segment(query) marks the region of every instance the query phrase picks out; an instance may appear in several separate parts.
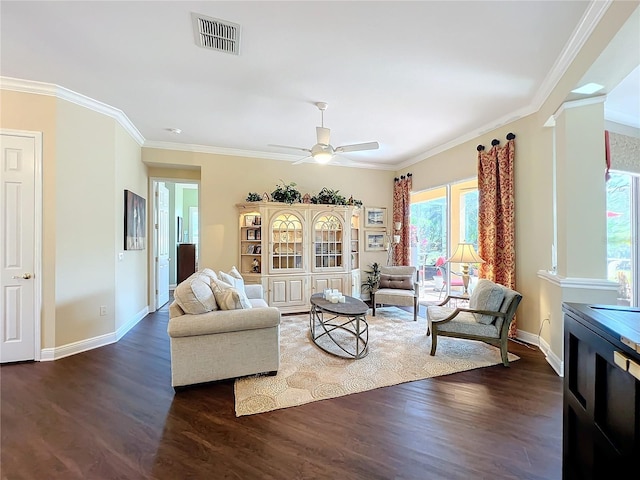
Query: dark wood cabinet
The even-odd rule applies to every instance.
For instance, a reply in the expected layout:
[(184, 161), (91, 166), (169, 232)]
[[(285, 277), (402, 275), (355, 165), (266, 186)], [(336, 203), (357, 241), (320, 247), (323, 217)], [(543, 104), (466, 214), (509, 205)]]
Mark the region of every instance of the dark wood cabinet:
[(178, 244), (177, 249), (176, 265), (177, 271), (177, 283), (181, 283), (183, 281), (196, 271), (196, 244)]
[(590, 479), (635, 478), (638, 473), (638, 459), (640, 455), (640, 309), (626, 307), (564, 303), (563, 307), (565, 328), (563, 414), (563, 479)]

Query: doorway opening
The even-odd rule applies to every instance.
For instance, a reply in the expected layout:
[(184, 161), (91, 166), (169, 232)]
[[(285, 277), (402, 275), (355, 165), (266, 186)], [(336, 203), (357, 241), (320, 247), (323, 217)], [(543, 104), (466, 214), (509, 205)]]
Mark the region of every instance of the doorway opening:
[(151, 300), (150, 310), (154, 311), (166, 304), (176, 285), (198, 269), (199, 233), (199, 181), (153, 178), (151, 184), (153, 203), (152, 253), (150, 273)]

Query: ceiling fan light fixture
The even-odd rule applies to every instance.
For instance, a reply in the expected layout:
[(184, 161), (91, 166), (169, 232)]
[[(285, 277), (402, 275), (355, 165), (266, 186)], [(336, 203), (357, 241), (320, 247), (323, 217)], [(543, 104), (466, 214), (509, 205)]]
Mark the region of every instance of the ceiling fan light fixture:
[(316, 135), (317, 143), (311, 149), (300, 147), (296, 147), (281, 145), (276, 145), (270, 144), (270, 146), (300, 150), (311, 154), (294, 162), (293, 165), (301, 163), (311, 157), (317, 164), (327, 164), (332, 160), (335, 154), (341, 154), (347, 152), (356, 152), (364, 150), (372, 150), (380, 148), (378, 142), (371, 142), (338, 146), (334, 148), (330, 143), (330, 129), (325, 127), (324, 128), (323, 113), (329, 106), (324, 102), (317, 102), (316, 105), (321, 112), (321, 126), (316, 128)]
[(313, 154), (312, 155), (314, 159), (317, 163), (324, 164), (328, 163), (331, 159), (332, 159), (333, 155), (330, 151), (320, 151)]
[(316, 162), (320, 164), (326, 164), (332, 159), (334, 152), (333, 146), (320, 143), (312, 146), (311, 155)]

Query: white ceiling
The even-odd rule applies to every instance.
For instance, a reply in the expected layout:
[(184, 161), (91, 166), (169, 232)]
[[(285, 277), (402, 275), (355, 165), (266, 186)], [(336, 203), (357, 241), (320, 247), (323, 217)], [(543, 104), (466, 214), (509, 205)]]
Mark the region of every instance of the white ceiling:
[[(330, 103), (323, 122), (330, 128), (332, 145), (379, 141), (380, 150), (345, 154), (346, 158), (376, 168), (402, 168), (463, 139), (469, 138), (536, 110), (571, 60), (570, 52), (584, 40), (591, 18), (597, 16), (601, 5), (580, 1), (541, 1), (285, 2), (193, 2), (189, 1), (141, 2), (15, 2), (3, 0), (0, 4), (1, 76), (55, 84), (122, 110), (144, 137), (146, 145), (163, 146), (179, 143), (189, 150), (197, 145), (228, 152), (294, 160), (305, 155), (267, 145), (280, 144), (310, 148), (315, 142), (315, 127), (320, 125), (320, 113), (313, 103), (322, 101)], [(240, 56), (207, 50), (194, 45), (191, 11), (242, 25)], [(170, 128), (182, 129), (180, 136), (169, 132)]]

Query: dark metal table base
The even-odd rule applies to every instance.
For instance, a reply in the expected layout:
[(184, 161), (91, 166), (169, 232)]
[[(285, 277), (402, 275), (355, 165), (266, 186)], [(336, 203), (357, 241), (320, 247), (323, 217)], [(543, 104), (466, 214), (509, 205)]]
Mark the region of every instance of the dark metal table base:
[[(328, 353), (342, 358), (355, 359), (364, 358), (368, 353), (368, 325), (365, 315), (352, 315), (336, 314), (332, 312), (326, 312), (319, 306), (312, 304), (310, 315), (310, 330), (312, 340), (319, 348)], [(337, 348), (333, 351), (322, 344), (323, 340)]]

